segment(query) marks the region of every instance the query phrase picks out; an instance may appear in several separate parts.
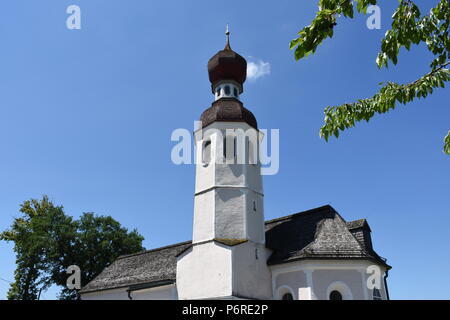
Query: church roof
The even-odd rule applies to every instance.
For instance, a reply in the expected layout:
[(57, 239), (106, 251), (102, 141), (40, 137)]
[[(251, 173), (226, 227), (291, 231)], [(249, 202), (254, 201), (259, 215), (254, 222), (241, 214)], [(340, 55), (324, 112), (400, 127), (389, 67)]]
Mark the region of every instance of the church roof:
[(94, 279), (81, 289), (81, 293), (110, 289), (134, 286), (149, 283), (162, 283), (171, 280), (175, 280), (176, 274), (176, 256), (191, 245), (191, 241), (188, 241), (159, 248), (122, 256), (118, 257), (111, 265), (107, 267)]
[(385, 260), (378, 256), (371, 248), (367, 247), (356, 238), (349, 229), (358, 227), (368, 223), (364, 219), (347, 223), (330, 205), (321, 207), (280, 218), (272, 220), (266, 222), (266, 246), (274, 251), (268, 260), (268, 264), (279, 264), (301, 259), (319, 258), (346, 259), (368, 259), (387, 266)]
[(231, 49), (229, 44), (229, 40), (227, 40), (227, 43), (224, 49), (218, 52), (209, 60), (207, 65), (208, 71), (209, 79), (213, 87), (217, 82), (225, 80), (231, 80), (235, 81), (241, 85), (245, 82), (246, 78), (247, 63), (245, 59), (240, 55)]
[[(267, 264), (278, 264), (303, 259), (368, 259), (390, 268), (384, 259), (377, 255), (372, 248), (357, 240), (350, 230), (368, 226), (366, 219), (346, 222), (331, 206), (327, 205), (317, 208), (272, 220), (266, 221), (266, 246), (274, 251), (268, 260)], [(141, 286), (147, 284), (160, 284), (173, 283), (176, 278), (176, 266), (177, 256), (191, 246), (191, 241), (186, 241), (168, 246), (129, 255), (121, 256), (109, 266), (99, 275), (82, 289), (81, 293), (125, 287)]]
[(238, 100), (234, 98), (222, 98), (212, 103), (212, 106), (204, 111), (201, 116), (200, 120), (202, 123), (202, 128), (204, 128), (210, 124), (214, 122), (244, 122), (256, 129), (258, 128), (256, 119), (252, 112), (245, 108), (242, 103)]

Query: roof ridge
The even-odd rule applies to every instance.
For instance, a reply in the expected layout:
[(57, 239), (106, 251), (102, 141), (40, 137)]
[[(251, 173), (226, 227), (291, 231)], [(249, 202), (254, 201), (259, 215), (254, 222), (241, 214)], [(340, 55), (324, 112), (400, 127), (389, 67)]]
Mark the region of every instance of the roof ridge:
[(192, 240), (188, 240), (188, 241), (181, 242), (173, 244), (147, 250), (145, 250), (138, 252), (132, 254), (122, 255), (117, 258), (117, 260), (130, 257), (133, 256), (149, 253), (158, 251), (174, 247), (192, 243)]
[(295, 217), (299, 215), (307, 214), (317, 212), (323, 211), (325, 209), (330, 209), (337, 213), (336, 210), (330, 205), (328, 204), (323, 206), (315, 208), (300, 212), (285, 216), (265, 221), (265, 224), (269, 224), (271, 223), (289, 219)]

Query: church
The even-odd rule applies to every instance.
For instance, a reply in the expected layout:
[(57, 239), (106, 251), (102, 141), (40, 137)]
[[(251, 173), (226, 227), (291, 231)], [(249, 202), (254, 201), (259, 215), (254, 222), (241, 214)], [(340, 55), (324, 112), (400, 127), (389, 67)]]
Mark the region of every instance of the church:
[(328, 205), (266, 221), (264, 217), (264, 198), (262, 178), (258, 152), (262, 137), (257, 121), (252, 112), (245, 108), (240, 100), (247, 74), (247, 61), (231, 49), (228, 30), (226, 47), (214, 55), (208, 62), (208, 71), (214, 103), (201, 114), (201, 126), (194, 133), (197, 155), (192, 240), (119, 257), (79, 291), (82, 300), (232, 299), (303, 300), (388, 300), (387, 273), (391, 268), (384, 259), (376, 253), (372, 244), (370, 226), (366, 220), (347, 221), (332, 207)]

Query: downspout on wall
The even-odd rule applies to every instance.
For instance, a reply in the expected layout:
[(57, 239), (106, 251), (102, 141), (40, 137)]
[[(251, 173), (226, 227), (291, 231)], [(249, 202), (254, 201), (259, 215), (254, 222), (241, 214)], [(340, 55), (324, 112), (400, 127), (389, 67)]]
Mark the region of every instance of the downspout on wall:
[(387, 300), (390, 300), (388, 288), (387, 283), (388, 271), (390, 270), (386, 270), (384, 278), (384, 282), (386, 293)]

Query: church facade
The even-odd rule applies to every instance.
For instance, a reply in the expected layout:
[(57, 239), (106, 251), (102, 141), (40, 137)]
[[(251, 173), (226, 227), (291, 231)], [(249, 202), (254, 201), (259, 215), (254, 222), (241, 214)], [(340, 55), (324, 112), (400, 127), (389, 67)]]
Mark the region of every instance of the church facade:
[(371, 230), (366, 219), (346, 222), (335, 209), (328, 205), (268, 221), (264, 220), (264, 196), (258, 149), (262, 138), (255, 116), (240, 101), (246, 76), (247, 63), (245, 59), (230, 48), (228, 33), (226, 46), (208, 61), (209, 78), (215, 101), (201, 116), (201, 127), (194, 132), (197, 156), (193, 222), (193, 240), (120, 257), (80, 291), (81, 299), (128, 299), (135, 300), (158, 299), (229, 299), (344, 300), (348, 299), (367, 300), (371, 299), (384, 300), (389, 298), (386, 279), (390, 265), (372, 249)]

